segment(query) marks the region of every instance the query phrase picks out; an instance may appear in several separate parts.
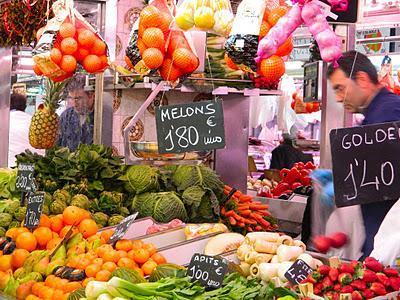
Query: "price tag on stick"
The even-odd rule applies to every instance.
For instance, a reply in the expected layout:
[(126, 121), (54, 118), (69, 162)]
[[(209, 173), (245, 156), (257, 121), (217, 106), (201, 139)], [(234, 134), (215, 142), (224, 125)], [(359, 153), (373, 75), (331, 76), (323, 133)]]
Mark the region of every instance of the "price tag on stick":
[(187, 270), (187, 276), (191, 278), (194, 281), (198, 281), (208, 289), (212, 289), (221, 288), (224, 277), (228, 269), (228, 264), (222, 259), (211, 256), (196, 253), (193, 256)]
[(118, 224), (114, 232), (110, 238), (108, 242), (109, 244), (113, 244), (122, 238), (124, 238), (123, 237), (129, 228), (131, 224), (136, 218), (138, 214), (139, 213), (135, 213), (127, 217)]
[(40, 218), (42, 213), (44, 200), (45, 193), (43, 192), (37, 192), (35, 193), (29, 193), (27, 199), (27, 209), (25, 217), (24, 226), (28, 228), (35, 228), (38, 226), (40, 222)]
[(16, 189), (22, 192), (35, 192), (37, 188), (34, 179), (34, 165), (32, 164), (24, 164), (22, 163), (18, 165), (18, 168), (16, 180)]
[(313, 272), (313, 270), (307, 263), (300, 259), (297, 259), (293, 264), (287, 271), (284, 275), (292, 284), (299, 284), (304, 280), (308, 277), (307, 276)]

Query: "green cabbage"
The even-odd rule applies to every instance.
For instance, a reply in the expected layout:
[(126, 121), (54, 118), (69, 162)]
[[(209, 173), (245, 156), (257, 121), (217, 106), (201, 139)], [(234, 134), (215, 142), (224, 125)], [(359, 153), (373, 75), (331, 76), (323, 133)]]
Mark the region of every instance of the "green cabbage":
[(152, 193), (142, 193), (144, 194), (139, 194), (135, 195), (134, 199), (132, 201), (132, 208), (131, 208), (133, 212), (139, 212), (141, 211), (141, 207), (146, 201), (150, 195)]
[(176, 193), (172, 192), (157, 193), (157, 200), (154, 206), (153, 217), (157, 222), (166, 223), (174, 219), (179, 219), (185, 221), (188, 219), (186, 210), (182, 200), (178, 197)]
[(129, 188), (130, 191), (134, 191), (137, 193), (142, 193), (152, 191), (157, 191), (159, 188), (159, 171), (155, 168), (145, 165), (133, 165), (128, 168), (126, 175), (126, 177)]
[(158, 200), (158, 194), (156, 193), (147, 193), (147, 197), (141, 206), (139, 212), (140, 216), (144, 217), (153, 216), (154, 210), (155, 205)]
[(184, 191), (182, 195), (182, 199), (184, 204), (187, 209), (190, 222), (199, 223), (216, 222), (219, 218), (219, 203), (217, 199), (212, 190), (203, 188), (199, 186), (193, 186), (188, 188)]

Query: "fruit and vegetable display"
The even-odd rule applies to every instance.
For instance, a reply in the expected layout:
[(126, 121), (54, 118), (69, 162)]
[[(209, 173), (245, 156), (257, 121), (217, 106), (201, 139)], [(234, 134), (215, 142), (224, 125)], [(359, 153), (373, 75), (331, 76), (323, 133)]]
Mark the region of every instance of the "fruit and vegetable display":
[(106, 43), (94, 29), (82, 16), (79, 12), (72, 7), (72, 1), (58, 1), (53, 4), (52, 10), (56, 16), (49, 20), (45, 26), (38, 30), (38, 41), (36, 46), (32, 52), (35, 65), (33, 67), (36, 74), (45, 76), (56, 82), (60, 82), (72, 76), (75, 72), (79, 64), (89, 73), (96, 73), (104, 71), (109, 65), (108, 60), (108, 49)]
[(273, 281), (277, 286), (284, 286), (289, 280), (284, 276), (287, 271), (293, 264), (296, 259), (300, 259), (307, 263), (313, 270), (323, 263), (305, 252), (307, 247), (300, 240), (293, 240), (290, 236), (269, 232), (255, 232), (247, 234), (244, 241), (237, 250), (237, 256), (240, 262), (240, 266), (245, 275), (253, 278), (257, 278), (265, 282)]
[[(272, 217), (271, 213), (268, 210), (268, 205), (265, 205), (258, 201), (254, 201), (253, 197), (243, 194), (239, 191), (236, 191), (228, 201), (224, 205), (221, 209), (221, 217), (228, 225), (231, 230), (237, 232), (244, 234), (248, 232), (259, 231), (274, 231), (278, 228), (276, 219)], [(224, 191), (225, 195), (229, 195), (233, 189), (226, 185)]]
[(292, 108), (297, 114), (310, 113), (319, 111), (321, 107), (319, 102), (306, 102), (308, 103), (303, 102), (303, 100), (301, 96), (298, 92), (294, 92), (292, 96), (292, 100), (291, 105)]
[(175, 20), (176, 25), (181, 29), (185, 31), (194, 28), (196, 29), (215, 33), (227, 37), (231, 29), (234, 17), (229, 0), (184, 0), (177, 9)]

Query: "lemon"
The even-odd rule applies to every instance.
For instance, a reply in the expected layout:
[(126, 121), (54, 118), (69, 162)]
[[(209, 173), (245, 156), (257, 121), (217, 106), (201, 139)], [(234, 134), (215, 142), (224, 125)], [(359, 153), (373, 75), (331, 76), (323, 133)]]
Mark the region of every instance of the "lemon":
[(206, 6), (202, 6), (195, 11), (194, 19), (194, 23), (196, 27), (207, 30), (208, 29), (212, 29), (214, 25), (215, 21), (214, 20), (214, 12), (211, 8)]
[(178, 10), (175, 20), (176, 23), (179, 28), (183, 30), (187, 30), (191, 29), (194, 25), (193, 14), (193, 10), (191, 9), (186, 9), (182, 10)]

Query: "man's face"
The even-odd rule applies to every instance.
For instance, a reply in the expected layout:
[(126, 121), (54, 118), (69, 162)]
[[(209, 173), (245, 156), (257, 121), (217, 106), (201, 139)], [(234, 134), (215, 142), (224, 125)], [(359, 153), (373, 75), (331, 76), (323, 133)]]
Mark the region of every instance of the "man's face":
[(94, 99), (94, 95), (89, 95), (83, 90), (73, 90), (75, 91), (70, 91), (68, 97), (71, 101), (72, 99), (72, 104), (74, 108), (79, 114), (83, 115), (88, 113), (92, 111), (93, 109)]
[(362, 111), (362, 108), (365, 104), (368, 98), (363, 88), (358, 84), (358, 80), (353, 80), (348, 77), (339, 67), (334, 72), (329, 79), (330, 80), (336, 96), (336, 101), (342, 103), (345, 109), (353, 113), (357, 113)]

